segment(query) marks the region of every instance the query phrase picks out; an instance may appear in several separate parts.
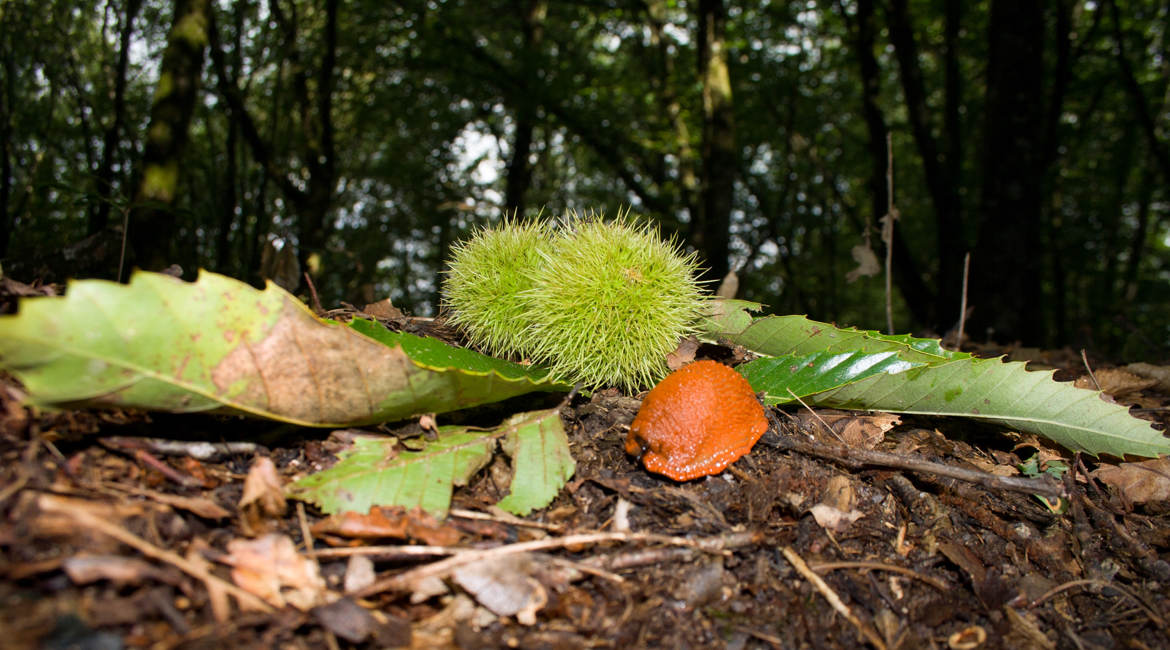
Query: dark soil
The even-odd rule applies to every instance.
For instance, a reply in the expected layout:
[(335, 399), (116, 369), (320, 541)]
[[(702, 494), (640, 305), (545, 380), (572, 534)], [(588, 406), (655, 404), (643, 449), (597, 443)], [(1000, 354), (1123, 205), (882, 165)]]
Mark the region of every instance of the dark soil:
[[(347, 647), (696, 648), (1170, 648), (1170, 504), (1137, 505), (1086, 475), (1094, 460), (1062, 454), (1073, 470), (1063, 477), (1065, 511), (1058, 513), (1035, 496), (938, 476), (873, 466), (851, 469), (828, 453), (816, 458), (781, 445), (782, 435), (808, 440), (808, 422), (778, 415), (783, 430), (770, 432), (754, 451), (718, 475), (681, 484), (646, 472), (622, 447), (639, 401), (604, 392), (563, 407), (563, 416), (577, 464), (575, 477), (548, 508), (522, 521), (490, 509), (505, 491), (507, 467), (501, 460), (457, 492), (446, 530), (457, 532), (457, 547), (483, 549), (536, 540), (550, 542), (519, 564), (532, 592), (546, 599), (530, 626), (482, 608), (445, 572), (435, 592), (375, 588), (305, 612), (290, 604), (273, 612), (243, 611), (231, 601), (229, 617), (216, 619), (216, 593), (172, 560), (183, 557), (230, 581), (222, 561), (230, 541), (264, 530), (287, 535), (303, 553), (305, 530), (322, 517), (310, 507), (265, 520), (236, 506), (254, 454), (243, 449), (209, 461), (129, 447), (108, 437), (147, 433), (156, 438), (269, 441), (258, 453), (271, 457), (284, 481), (329, 462), (337, 449), (327, 431), (281, 429), (245, 420), (196, 416), (177, 418), (125, 413), (64, 413), (36, 416), (19, 406), (8, 382), (0, 410), (0, 646), (16, 648), (343, 648)], [(956, 467), (1007, 472), (1037, 451), (1038, 442), (952, 420), (907, 420), (886, 433), (877, 449)], [(379, 581), (440, 561), (444, 555), (406, 556), (385, 547), (425, 542), (313, 535), (315, 549), (380, 547), (371, 557)], [(51, 509), (49, 497), (63, 498), (172, 556), (154, 556)], [(332, 594), (342, 594), (351, 550), (319, 554), (322, 575)], [(819, 524), (812, 509), (824, 501), (861, 516), (832, 528)], [(603, 532), (614, 534), (558, 547), (557, 538)], [(829, 603), (838, 597), (849, 617)]]

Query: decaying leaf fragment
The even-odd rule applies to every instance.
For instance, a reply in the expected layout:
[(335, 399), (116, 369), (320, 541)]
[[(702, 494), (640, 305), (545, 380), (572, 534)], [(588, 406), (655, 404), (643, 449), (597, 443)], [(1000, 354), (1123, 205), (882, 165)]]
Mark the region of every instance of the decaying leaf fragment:
[(1092, 472), (1092, 476), (1115, 488), (1130, 502), (1136, 504), (1165, 501), (1170, 501), (1170, 455), (1147, 461), (1124, 463), (1117, 465), (1105, 465)]
[(450, 546), (458, 543), (461, 536), (457, 528), (440, 522), (419, 508), (408, 510), (400, 506), (394, 507), (371, 506), (366, 513), (347, 511), (329, 517), (315, 524), (312, 528), (313, 535), (330, 534), (350, 538), (369, 539), (373, 538), (414, 539), (433, 546)]
[(220, 560), (232, 566), (232, 578), (236, 585), (259, 597), (274, 607), (280, 608), (288, 604), (302, 611), (306, 611), (326, 601), (326, 586), (315, 560), (298, 554), (290, 538), (281, 534), (269, 534), (255, 540), (235, 539), (227, 543), (228, 554)]

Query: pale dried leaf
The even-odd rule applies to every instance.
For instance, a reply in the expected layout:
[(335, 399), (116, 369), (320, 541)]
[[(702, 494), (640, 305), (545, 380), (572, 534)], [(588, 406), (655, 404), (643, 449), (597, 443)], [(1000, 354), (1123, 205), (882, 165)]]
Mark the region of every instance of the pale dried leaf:
[(108, 580), (120, 586), (141, 584), (145, 580), (158, 578), (161, 574), (154, 566), (144, 560), (114, 555), (77, 555), (65, 559), (62, 564), (62, 569), (75, 584), (86, 584), (102, 580)]
[(281, 517), (285, 512), (287, 506), (282, 485), (274, 463), (268, 456), (258, 456), (253, 462), (245, 479), (241, 498), (239, 504), (239, 509), (253, 508), (260, 514), (267, 517)]
[(737, 273), (733, 270), (729, 270), (721, 282), (716, 292), (716, 296), (727, 299), (733, 299), (738, 291), (739, 281)]
[(348, 560), (343, 581), (344, 589), (347, 593), (357, 591), (371, 585), (375, 581), (376, 577), (373, 561), (367, 555), (353, 555)]
[(227, 544), (228, 555), (220, 560), (232, 566), (232, 577), (237, 585), (278, 608), (288, 604), (304, 612), (325, 601), (326, 588), (315, 560), (299, 555), (291, 539), (282, 534), (269, 534), (255, 540), (234, 539)]
[[(1123, 369), (1115, 368), (1107, 368), (1094, 371), (1093, 376), (1083, 375), (1075, 380), (1074, 385), (1080, 388), (1095, 390), (1099, 387), (1103, 392), (1116, 398), (1120, 398), (1128, 394), (1153, 387), (1158, 383), (1156, 379), (1148, 378)], [(1096, 384), (1092, 381), (1095, 376)]]
[(539, 571), (537, 556), (530, 554), (516, 554), (499, 558), (463, 565), (453, 572), (453, 579), (480, 603), (498, 616), (514, 616), (522, 625), (534, 625), (536, 613), (547, 604), (547, 592), (543, 584), (532, 575)]
[(850, 283), (854, 282), (861, 277), (867, 277), (877, 275), (881, 270), (881, 266), (876, 255), (870, 247), (866, 244), (860, 244), (851, 248), (851, 255), (858, 266), (846, 274), (845, 279)]
[(821, 502), (811, 508), (810, 512), (819, 525), (835, 532), (843, 532), (855, 521), (864, 515), (853, 507), (857, 498), (852, 482), (848, 477), (841, 475), (835, 475), (829, 480)]
[(1170, 500), (1170, 455), (1156, 459), (1139, 462), (1123, 463), (1119, 465), (1105, 465), (1090, 473), (1096, 478), (1116, 489), (1130, 502), (1137, 504), (1166, 501)]
[(1142, 362), (1128, 364), (1124, 368), (1127, 370), (1143, 377), (1153, 379), (1157, 381), (1156, 387), (1163, 392), (1170, 393), (1170, 366), (1160, 366)]

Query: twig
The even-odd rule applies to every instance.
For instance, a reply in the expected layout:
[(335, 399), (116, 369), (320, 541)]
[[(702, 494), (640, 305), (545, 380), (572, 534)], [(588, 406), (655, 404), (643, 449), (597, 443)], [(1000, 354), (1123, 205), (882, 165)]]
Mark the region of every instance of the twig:
[(303, 501), (298, 501), (296, 509), (300, 528), (302, 535), (302, 540), (305, 551), (313, 551), (315, 544), (311, 529), (307, 519), (306, 509)]
[(558, 525), (526, 520), (502, 511), (503, 514), (492, 514), (469, 510), (452, 508), (448, 514), (452, 517), (466, 519), (498, 522), (516, 526), (546, 530), (552, 532), (560, 532), (564, 528)]
[(127, 245), (130, 207), (126, 206), (122, 209), (123, 215), (122, 233), (119, 260), (117, 278), (117, 282), (122, 282), (123, 278), (124, 266)]
[(1034, 608), (1058, 594), (1069, 589), (1080, 586), (1095, 586), (1105, 589), (1113, 589), (1134, 601), (1159, 628), (1165, 628), (1166, 624), (1154, 608), (1123, 585), (1098, 579), (1081, 579), (1067, 582), (1053, 588), (1029, 604), (1029, 608)]
[(1055, 497), (1066, 497), (1064, 490), (1049, 477), (1028, 478), (1020, 477), (1003, 477), (984, 472), (960, 468), (924, 460), (916, 457), (868, 450), (832, 446), (798, 440), (790, 436), (781, 434), (774, 436), (764, 436), (765, 443), (787, 450), (826, 459), (835, 460), (853, 468), (870, 465), (901, 469), (921, 473), (938, 475), (978, 484), (990, 488)]
[(887, 213), (882, 219), (882, 239), (886, 246), (885, 271), (885, 291), (887, 326), (887, 334), (894, 335), (892, 300), (892, 273), (893, 233), (894, 223), (898, 215), (894, 203), (894, 184), (892, 138), (891, 134), (887, 132), (886, 136), (887, 154)]
[(833, 562), (814, 563), (811, 567), (812, 570), (819, 573), (831, 570), (849, 568), (876, 570), (898, 573), (921, 581), (941, 591), (949, 591), (950, 587), (945, 583), (935, 578), (918, 573), (908, 568), (872, 561), (837, 561)]
[(473, 549), (456, 547), (417, 545), (378, 545), (370, 546), (330, 548), (308, 550), (303, 555), (316, 558), (336, 558), (356, 556), (375, 556), (380, 560), (403, 560), (423, 556), (436, 556), (457, 555), (461, 553), (472, 552)]
[(968, 284), (969, 272), (970, 253), (966, 252), (964, 260), (961, 301), (957, 335), (955, 342), (955, 350), (960, 350), (962, 345), (967, 313)]
[(309, 290), (314, 313), (319, 316), (325, 312), (320, 301), (316, 288), (311, 278), (310, 274), (307, 271), (303, 273), (304, 279)]
[(834, 609), (853, 625), (861, 635), (867, 639), (872, 645), (880, 650), (886, 650), (886, 645), (873, 629), (856, 617), (848, 607), (824, 580), (807, 566), (803, 559), (789, 546), (785, 546), (780, 549), (782, 553), (792, 566), (815, 587)]
[(710, 553), (722, 553), (731, 547), (753, 543), (755, 535), (748, 533), (696, 540), (650, 533), (622, 532), (598, 532), (516, 543), (485, 550), (465, 550), (445, 559), (379, 580), (370, 585), (348, 595), (359, 598), (367, 597), (386, 591), (405, 590), (418, 581), (425, 578), (446, 576), (459, 567), (469, 564), (496, 559), (503, 556), (569, 546), (579, 546), (612, 542), (646, 542), (695, 548)]
[(66, 499), (43, 493), (36, 502), (42, 511), (59, 513), (86, 527), (101, 533), (137, 550), (144, 555), (167, 563), (204, 582), (213, 584), (234, 596), (240, 603), (250, 608), (269, 613), (274, 611), (273, 607), (255, 595), (211, 573), (204, 568), (172, 552), (160, 548), (124, 529), (91, 513), (87, 508), (73, 503)]
[(1102, 389), (1094, 374), (1090, 364), (1087, 358), (1086, 350), (1082, 347), (1081, 352), (1081, 356), (1083, 363), (1090, 378), (1092, 380), (1098, 391), (1102, 390)]
[[(830, 434), (843, 444), (846, 444), (843, 438), (812, 409), (798, 396), (797, 396), (790, 387), (786, 389), (790, 395), (807, 410), (812, 414), (815, 419), (821, 423)], [(777, 429), (777, 433), (780, 434), (779, 429)]]

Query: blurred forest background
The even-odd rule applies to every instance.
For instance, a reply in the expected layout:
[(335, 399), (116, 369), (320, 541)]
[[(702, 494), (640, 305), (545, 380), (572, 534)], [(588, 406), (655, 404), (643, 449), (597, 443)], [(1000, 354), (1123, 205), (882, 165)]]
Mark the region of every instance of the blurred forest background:
[(267, 276), (296, 287), (307, 270), (327, 307), (342, 299), (359, 305), (385, 297), (416, 314), (434, 313), (444, 260), (453, 241), (515, 209), (525, 215), (624, 209), (649, 216), (702, 256), (713, 281), (736, 269), (741, 297), (767, 303), (772, 313), (798, 313), (866, 328), (885, 329), (884, 275), (850, 275), (865, 248), (885, 264), (881, 222), (890, 209), (888, 161), (893, 159), (893, 206), (899, 216), (892, 241), (895, 329), (942, 334), (958, 322), (965, 254), (971, 253), (967, 332), (974, 340), (1079, 346), (1132, 359), (1166, 356), (1170, 310), (1170, 4), (1163, 0), (854, 0), (781, 2), (716, 0), (240, 0), (0, 0), (0, 256), (6, 273), (22, 280), (118, 276), (125, 230), (125, 269), (181, 266), (189, 280), (201, 266), (258, 284)]

